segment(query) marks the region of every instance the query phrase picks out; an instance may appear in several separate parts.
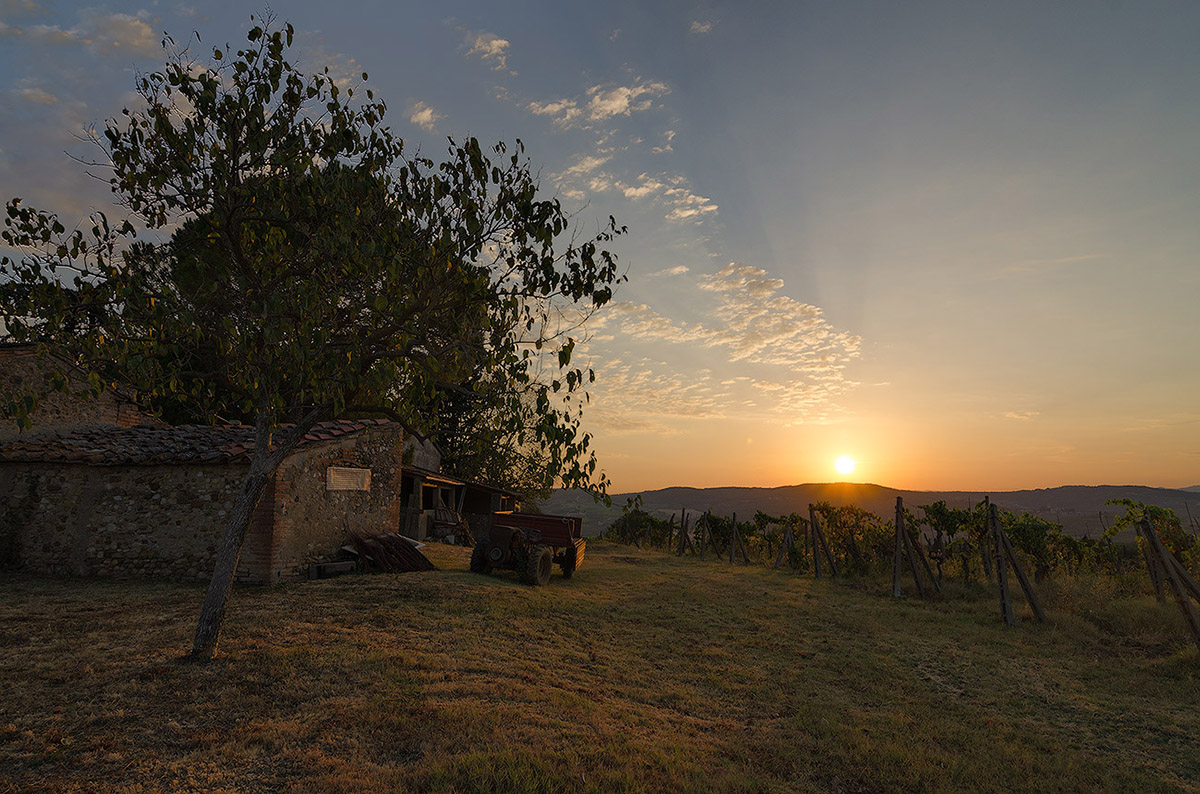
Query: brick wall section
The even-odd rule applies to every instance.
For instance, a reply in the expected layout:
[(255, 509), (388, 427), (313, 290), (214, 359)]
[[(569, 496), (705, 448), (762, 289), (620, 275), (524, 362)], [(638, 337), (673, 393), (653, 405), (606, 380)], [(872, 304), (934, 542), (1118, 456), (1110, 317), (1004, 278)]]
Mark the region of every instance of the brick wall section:
[[(33, 427), (24, 431), (19, 430), (15, 420), (0, 420), (0, 441), (11, 440), (22, 434), (72, 430), (80, 427), (101, 424), (128, 427), (152, 420), (134, 404), (108, 390), (96, 398), (77, 396), (86, 384), (82, 379), (72, 379), (67, 392), (51, 392), (42, 397), (32, 417)], [(48, 360), (39, 358), (31, 346), (0, 347), (0, 394), (10, 391), (18, 393), (34, 392), (40, 394), (47, 389), (47, 373), (40, 367), (47, 366), (70, 372), (70, 367), (62, 361), (52, 358)]]
[[(14, 532), (18, 565), (35, 573), (125, 578), (158, 577), (205, 580), (211, 576), (216, 551), (248, 469), (247, 463), (98, 466), (79, 463), (21, 463), (0, 461), (0, 533)], [(309, 564), (337, 558), (348, 527), (375, 533), (394, 531), (399, 520), (402, 431), (387, 424), (297, 452), (286, 459), (260, 501), (249, 528), (238, 567), (238, 580), (269, 583), (306, 576)], [(328, 465), (360, 466), (372, 469), (371, 491), (325, 491)]]

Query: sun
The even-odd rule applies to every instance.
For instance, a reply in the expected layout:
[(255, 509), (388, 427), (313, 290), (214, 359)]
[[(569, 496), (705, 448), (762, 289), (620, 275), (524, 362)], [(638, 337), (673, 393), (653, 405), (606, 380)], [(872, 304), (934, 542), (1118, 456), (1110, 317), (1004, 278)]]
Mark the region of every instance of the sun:
[(834, 461), (834, 468), (839, 474), (844, 476), (852, 474), (856, 468), (857, 464), (855, 460), (848, 455), (842, 455)]

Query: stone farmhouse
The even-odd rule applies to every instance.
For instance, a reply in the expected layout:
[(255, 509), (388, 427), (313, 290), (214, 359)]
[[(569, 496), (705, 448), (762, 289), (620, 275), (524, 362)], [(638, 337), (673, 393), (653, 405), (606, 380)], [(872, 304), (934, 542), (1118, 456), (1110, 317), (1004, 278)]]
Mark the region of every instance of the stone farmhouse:
[[(254, 429), (247, 426), (167, 426), (143, 414), (129, 396), (107, 391), (97, 399), (81, 399), (67, 390), (39, 404), (32, 429), (21, 433), (12, 421), (0, 424), (0, 564), (48, 575), (205, 579), (211, 575), (218, 545), (253, 454)], [(243, 547), (236, 579), (267, 584), (311, 575), (316, 565), (337, 560), (350, 532), (365, 534), (401, 533), (419, 541), (433, 536), (462, 541), (464, 526), (485, 527), (493, 511), (517, 507), (513, 493), (442, 475), (437, 447), (405, 434), (400, 425), (382, 420), (344, 420), (318, 424), (280, 466), (257, 506)], [(44, 376), (32, 346), (0, 345), (0, 386), (28, 388)]]

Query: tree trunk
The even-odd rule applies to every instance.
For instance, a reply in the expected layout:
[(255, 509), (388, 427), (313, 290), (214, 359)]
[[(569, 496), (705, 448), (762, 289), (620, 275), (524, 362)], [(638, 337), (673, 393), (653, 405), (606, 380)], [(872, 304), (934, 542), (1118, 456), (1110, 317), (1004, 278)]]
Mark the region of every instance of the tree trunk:
[(284, 459), (313, 426), (324, 410), (315, 408), (283, 435), (276, 448), (272, 450), (272, 413), (260, 409), (256, 424), (254, 451), (249, 471), (226, 526), (226, 531), (217, 555), (214, 571), (202, 608), (191, 653), (193, 659), (208, 661), (215, 655), (241, 550), (253, 513), (268, 482)]
[(205, 660), (211, 659), (215, 654), (243, 542), (253, 513), (273, 471), (257, 470), (253, 464), (229, 519), (203, 606), (193, 644), (192, 657)]

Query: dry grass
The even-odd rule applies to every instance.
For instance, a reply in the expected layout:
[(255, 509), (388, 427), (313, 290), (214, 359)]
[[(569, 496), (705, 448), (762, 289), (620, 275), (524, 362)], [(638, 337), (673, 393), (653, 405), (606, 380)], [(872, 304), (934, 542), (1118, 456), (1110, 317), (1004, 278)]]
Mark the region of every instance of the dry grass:
[(0, 573), (0, 791), (214, 792), (543, 791), (1200, 791), (1200, 658), (1186, 644), (1176, 616), (1143, 595), (1111, 594), (1089, 615), (1080, 586), (1050, 592), (1052, 625), (1001, 626), (987, 592), (956, 587), (941, 602), (893, 601), (877, 583), (853, 585), (719, 563), (702, 563), (596, 543), (578, 576), (539, 588), (469, 574), (463, 549), (434, 548), (440, 572), (352, 577), (236, 592), (218, 660), (206, 666), (183, 662), (203, 590), (188, 585), (45, 580)]

